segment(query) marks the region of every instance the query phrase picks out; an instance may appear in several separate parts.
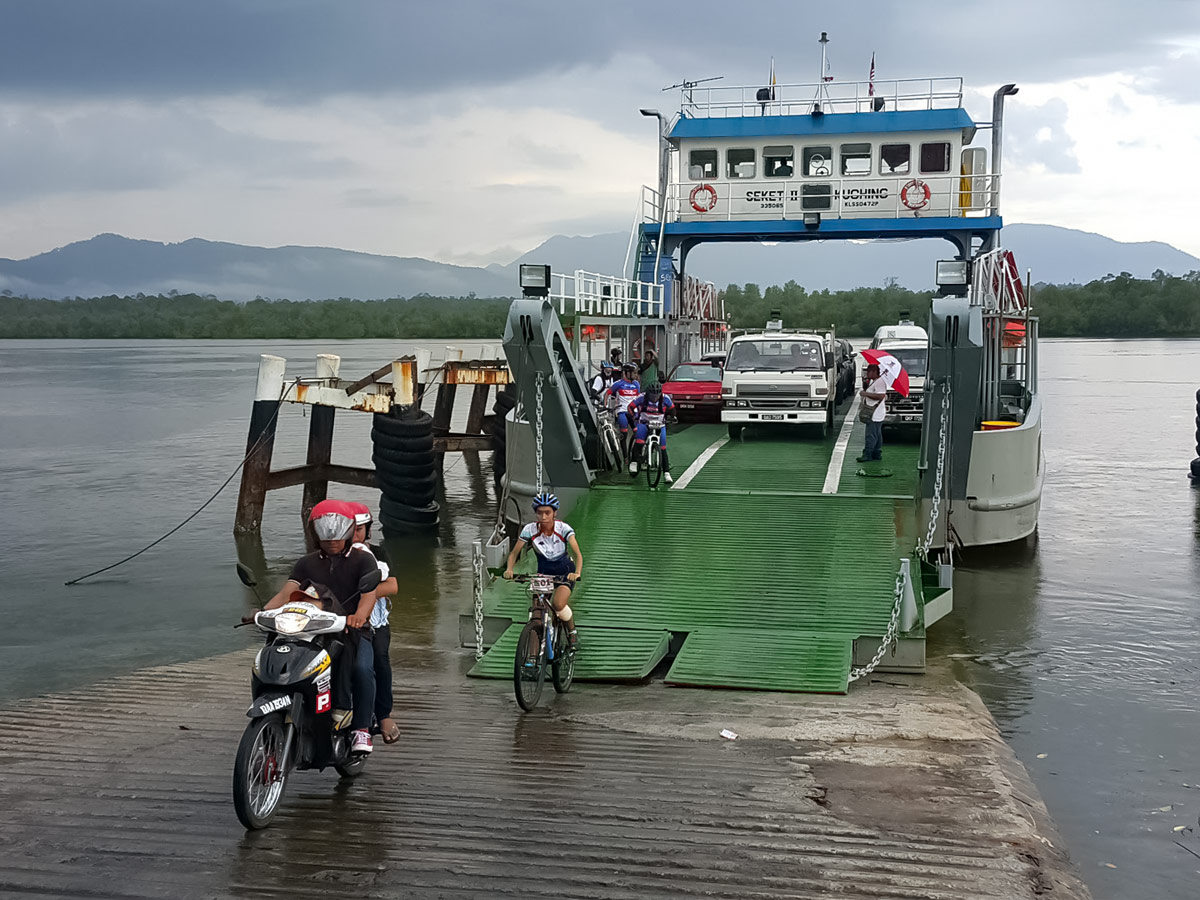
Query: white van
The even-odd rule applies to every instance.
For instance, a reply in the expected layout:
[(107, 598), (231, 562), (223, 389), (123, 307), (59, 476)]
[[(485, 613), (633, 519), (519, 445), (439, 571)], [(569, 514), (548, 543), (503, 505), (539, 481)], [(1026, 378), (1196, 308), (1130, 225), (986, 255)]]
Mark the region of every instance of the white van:
[(778, 319), (773, 319), (765, 331), (745, 334), (731, 339), (723, 372), (721, 421), (727, 423), (731, 439), (739, 438), (746, 425), (809, 424), (823, 437), (831, 427), (836, 399), (836, 378), (833, 331), (785, 330)]
[(910, 394), (905, 398), (890, 390), (887, 402), (887, 415), (883, 424), (893, 426), (920, 427), (922, 422), (924, 386), (928, 363), (928, 335), (924, 328), (907, 319), (902, 319), (895, 325), (882, 326), (876, 332), (870, 348), (884, 350), (897, 358), (909, 376)]

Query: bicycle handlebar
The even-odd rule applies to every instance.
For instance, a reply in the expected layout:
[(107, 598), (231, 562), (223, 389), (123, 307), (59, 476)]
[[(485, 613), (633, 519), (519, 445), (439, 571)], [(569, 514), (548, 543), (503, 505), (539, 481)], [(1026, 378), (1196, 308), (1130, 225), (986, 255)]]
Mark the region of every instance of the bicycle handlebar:
[[(513, 575), (512, 581), (518, 583), (527, 583), (536, 578), (544, 578), (549, 577), (554, 584), (559, 585), (568, 584), (572, 583), (565, 577), (561, 577), (540, 575), (532, 574), (518, 573)], [(577, 582), (583, 580), (583, 575), (578, 575), (575, 580)]]

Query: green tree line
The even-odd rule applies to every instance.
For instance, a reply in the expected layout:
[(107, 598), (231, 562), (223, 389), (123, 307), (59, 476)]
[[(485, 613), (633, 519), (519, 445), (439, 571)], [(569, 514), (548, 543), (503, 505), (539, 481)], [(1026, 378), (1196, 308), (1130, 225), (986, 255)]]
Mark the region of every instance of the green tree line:
[[(53, 300), (0, 296), (0, 338), (148, 338), (216, 339), (495, 338), (502, 333), (511, 300), (504, 298), (443, 298), (421, 295), (409, 299), (298, 301), (257, 299), (244, 304), (193, 294), (139, 296)], [(1033, 293), (1033, 312), (1039, 317), (1043, 337), (1200, 337), (1200, 271), (1173, 277), (1159, 271), (1147, 280), (1124, 273), (1080, 285), (1039, 285)], [(726, 312), (735, 328), (762, 327), (772, 310), (780, 310), (786, 324), (809, 327), (833, 324), (841, 335), (871, 335), (880, 324), (894, 322), (904, 313), (918, 323), (926, 322), (933, 293), (907, 290), (894, 284), (843, 291), (809, 291), (793, 280), (781, 286), (729, 285), (723, 293)]]
[(321, 301), (255, 300), (243, 304), (194, 294), (165, 295), (54, 300), (0, 297), (0, 338), (225, 339), (250, 338), (329, 339), (386, 338), (406, 339), (494, 337), (502, 334), (511, 300), (500, 298), (436, 298), (427, 296), (374, 301), (343, 299)]
[[(1138, 279), (1127, 273), (1107, 276), (1084, 285), (1038, 285), (1032, 293), (1032, 311), (1039, 319), (1040, 335), (1050, 337), (1200, 337), (1200, 271), (1172, 277), (1158, 270), (1150, 279)], [(761, 288), (757, 284), (729, 285), (723, 293), (726, 313), (735, 329), (762, 327), (773, 309), (781, 311), (785, 323), (802, 327), (835, 326), (839, 334), (855, 336), (872, 335), (880, 324), (895, 322), (903, 313), (919, 324), (926, 323), (934, 292), (914, 292), (892, 284), (883, 287), (836, 291), (823, 290), (810, 292), (793, 280), (784, 285)]]

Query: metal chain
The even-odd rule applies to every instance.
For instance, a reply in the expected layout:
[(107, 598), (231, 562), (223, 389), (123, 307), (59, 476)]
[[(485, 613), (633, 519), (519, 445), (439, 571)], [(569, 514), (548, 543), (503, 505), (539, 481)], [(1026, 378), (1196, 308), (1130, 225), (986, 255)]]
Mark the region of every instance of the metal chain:
[(937, 526), (942, 492), (949, 416), (951, 387), (949, 379), (943, 382), (938, 451), (934, 486), (931, 505), (930, 517), (924, 541), (916, 547), (918, 555), (927, 559), (929, 550), (932, 545)]
[(896, 580), (894, 599), (890, 620), (881, 643), (871, 661), (866, 666), (858, 668), (852, 668), (849, 674), (848, 682), (852, 683), (869, 674), (877, 667), (890, 646), (895, 642), (904, 587), (903, 570), (898, 573)]
[(475, 645), (475, 660), (481, 659), (484, 654), (483, 639), (483, 593), (487, 575), (485, 558), (480, 541), (473, 542), (472, 553), (474, 615)]
[(536, 480), (536, 493), (541, 493), (543, 489), (543, 387), (544, 374), (539, 371), (536, 376), (535, 440)]

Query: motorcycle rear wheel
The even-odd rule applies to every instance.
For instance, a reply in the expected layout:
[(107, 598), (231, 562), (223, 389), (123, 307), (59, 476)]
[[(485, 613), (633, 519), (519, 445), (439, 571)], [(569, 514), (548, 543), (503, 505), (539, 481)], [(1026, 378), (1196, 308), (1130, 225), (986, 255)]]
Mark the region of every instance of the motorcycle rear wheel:
[(233, 771), (233, 798), (235, 810), (239, 820), (247, 830), (258, 830), (268, 826), (279, 808), (290, 772), (290, 762), (282, 758), (287, 734), (282, 711), (250, 721), (246, 727), (238, 748)]

